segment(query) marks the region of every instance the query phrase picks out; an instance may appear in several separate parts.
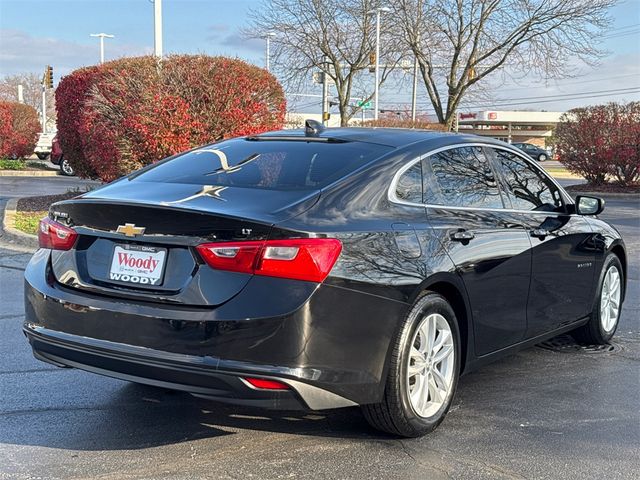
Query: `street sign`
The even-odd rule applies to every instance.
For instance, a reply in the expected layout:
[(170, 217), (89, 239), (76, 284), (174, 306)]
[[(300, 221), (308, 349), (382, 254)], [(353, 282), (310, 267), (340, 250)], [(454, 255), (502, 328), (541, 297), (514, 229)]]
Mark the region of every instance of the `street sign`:
[(326, 80), (328, 85), (334, 85), (335, 83), (331, 76), (321, 71), (316, 71), (318, 72), (313, 72), (312, 78), (314, 83), (323, 84), (326, 78)]
[(361, 101), (358, 102), (358, 107), (359, 107), (363, 109), (370, 109), (372, 108), (372, 104), (371, 100), (365, 102)]

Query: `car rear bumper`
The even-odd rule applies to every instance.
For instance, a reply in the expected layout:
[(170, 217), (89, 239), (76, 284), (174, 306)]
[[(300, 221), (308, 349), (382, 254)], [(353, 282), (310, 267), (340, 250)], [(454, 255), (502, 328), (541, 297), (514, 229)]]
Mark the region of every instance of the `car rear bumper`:
[(257, 375), (261, 378), (277, 380), (289, 386), (289, 390), (266, 390), (253, 388), (244, 378), (256, 376), (256, 372), (230, 368), (225, 370), (217, 359), (184, 355), (175, 355), (143, 348), (52, 331), (45, 328), (26, 325), (24, 331), (32, 347), (35, 358), (60, 367), (71, 367), (124, 380), (187, 392), (194, 395), (230, 403), (274, 409), (291, 410), (305, 409), (318, 410), (357, 405), (352, 401), (305, 383), (268, 374), (268, 367), (262, 367)]
[[(61, 286), (52, 277), (49, 250), (39, 250), (25, 270), (25, 332), (37, 358), (61, 366), (68, 366), (127, 380), (181, 390), (223, 401), (282, 409), (303, 408), (318, 410), (375, 402), (382, 397), (390, 342), (407, 305), (403, 303), (344, 288), (324, 285), (311, 290), (308, 297), (288, 295), (301, 303), (294, 308), (283, 296), (281, 313), (269, 309), (270, 317), (243, 314), (256, 308), (263, 295), (274, 295), (273, 285), (260, 285), (261, 279), (249, 283), (242, 292), (221, 306), (208, 309), (140, 302), (90, 293)], [(273, 379), (287, 384), (291, 390), (279, 391), (255, 390), (243, 380), (246, 376)]]

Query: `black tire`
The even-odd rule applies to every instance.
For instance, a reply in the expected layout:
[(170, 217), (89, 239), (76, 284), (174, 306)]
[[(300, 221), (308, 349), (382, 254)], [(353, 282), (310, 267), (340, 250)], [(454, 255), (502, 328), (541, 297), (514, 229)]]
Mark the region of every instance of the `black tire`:
[(60, 162), (60, 170), (63, 175), (68, 176), (74, 176), (75, 173), (72, 166), (69, 163), (67, 159), (63, 158), (62, 158)]
[(49, 153), (45, 153), (39, 152), (35, 154), (39, 160), (44, 161), (49, 159), (50, 155)]
[[(624, 297), (624, 272), (619, 258), (614, 253), (609, 253), (605, 258), (602, 269), (598, 278), (598, 285), (594, 302), (594, 306), (588, 322), (570, 333), (580, 343), (591, 345), (601, 345), (608, 344), (616, 332), (619, 322), (620, 317), (622, 300)], [(620, 278), (620, 298), (617, 317), (615, 321), (615, 325), (607, 331), (604, 329), (601, 313), (602, 294), (605, 277), (610, 268), (617, 268)]]
[(539, 154), (537, 159), (539, 162), (543, 162), (547, 160), (548, 159), (548, 155), (544, 154)]
[[(396, 435), (406, 437), (418, 437), (433, 431), (443, 420), (450, 407), (457, 387), (460, 368), (460, 335), (456, 317), (454, 311), (444, 297), (436, 293), (430, 292), (424, 292), (416, 301), (405, 319), (392, 347), (388, 376), (386, 382), (383, 400), (379, 403), (362, 405), (362, 410), (366, 420), (375, 428)], [(448, 324), (452, 333), (454, 353), (453, 377), (450, 389), (445, 400), (439, 410), (430, 417), (420, 417), (411, 406), (406, 378), (409, 359), (408, 358), (411, 347), (410, 343), (414, 338), (415, 332), (424, 317), (433, 313), (441, 314)]]

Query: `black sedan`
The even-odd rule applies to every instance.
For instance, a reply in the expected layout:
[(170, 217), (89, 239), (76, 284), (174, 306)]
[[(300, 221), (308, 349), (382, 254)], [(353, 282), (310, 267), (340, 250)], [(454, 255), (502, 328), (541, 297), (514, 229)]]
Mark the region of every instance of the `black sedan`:
[(545, 161), (550, 158), (549, 152), (542, 148), (532, 144), (526, 143), (513, 143), (512, 145), (517, 148), (521, 150), (534, 159), (540, 162)]
[(451, 404), (460, 375), (507, 354), (567, 331), (588, 343), (606, 344), (616, 331), (625, 289), (627, 264), (624, 244), (617, 230), (595, 217), (604, 207), (600, 199), (583, 196), (575, 201), (523, 153), (505, 143), (475, 136), (402, 129), (325, 129), (310, 121), (305, 130), (275, 132), (223, 141), (168, 158), (94, 191), (54, 205), (39, 227), (40, 246), (25, 271), (26, 320), (23, 328), (37, 358), (61, 367), (73, 367), (130, 381), (181, 390), (213, 400), (272, 408), (317, 410), (360, 405), (371, 425), (396, 435), (419, 436), (432, 430), (442, 421)]

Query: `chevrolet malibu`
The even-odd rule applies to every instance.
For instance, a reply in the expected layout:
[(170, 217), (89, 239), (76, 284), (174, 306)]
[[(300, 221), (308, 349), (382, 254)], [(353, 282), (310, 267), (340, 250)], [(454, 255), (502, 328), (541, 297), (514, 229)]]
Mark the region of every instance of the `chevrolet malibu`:
[(451, 405), (460, 375), (507, 354), (565, 332), (591, 344), (607, 344), (616, 330), (625, 293), (627, 262), (624, 244), (617, 230), (596, 217), (605, 207), (601, 199), (584, 196), (573, 199), (525, 154), (505, 143), (475, 136), (413, 130), (379, 129), (325, 129), (310, 120), (304, 130), (274, 132), (222, 141), (171, 157), (84, 195), (52, 205), (39, 230), (40, 247), (25, 270), (26, 335), (37, 359), (62, 367), (72, 367), (125, 380), (189, 392), (212, 400), (267, 408), (320, 410), (359, 405), (372, 426), (395, 435), (414, 437), (430, 432), (442, 421)]

